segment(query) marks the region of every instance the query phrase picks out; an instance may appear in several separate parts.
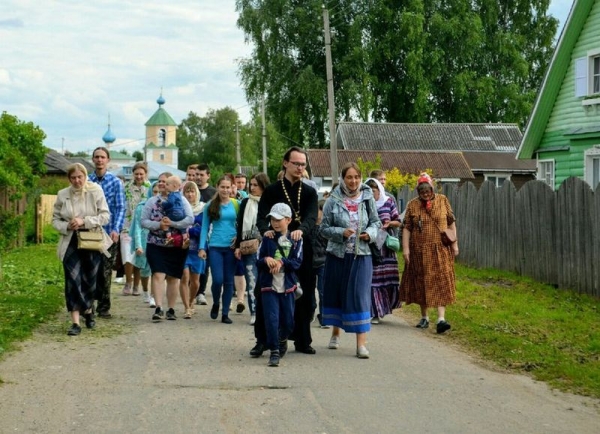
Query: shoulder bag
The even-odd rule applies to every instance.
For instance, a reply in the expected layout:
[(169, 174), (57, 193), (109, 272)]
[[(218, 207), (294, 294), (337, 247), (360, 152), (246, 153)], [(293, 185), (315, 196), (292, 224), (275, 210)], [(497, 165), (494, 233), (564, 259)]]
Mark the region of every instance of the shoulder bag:
[(76, 231), (77, 241), (77, 249), (96, 251), (102, 251), (104, 246), (104, 241), (103, 232), (101, 228), (99, 231), (95, 230), (80, 230)]

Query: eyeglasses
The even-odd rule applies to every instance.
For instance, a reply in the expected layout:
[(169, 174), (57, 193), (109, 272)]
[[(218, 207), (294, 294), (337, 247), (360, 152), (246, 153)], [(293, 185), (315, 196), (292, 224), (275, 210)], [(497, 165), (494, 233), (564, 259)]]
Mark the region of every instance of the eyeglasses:
[(288, 162), (294, 165), (294, 166), (298, 168), (302, 168), (306, 167), (307, 164), (304, 162), (296, 162), (290, 161)]

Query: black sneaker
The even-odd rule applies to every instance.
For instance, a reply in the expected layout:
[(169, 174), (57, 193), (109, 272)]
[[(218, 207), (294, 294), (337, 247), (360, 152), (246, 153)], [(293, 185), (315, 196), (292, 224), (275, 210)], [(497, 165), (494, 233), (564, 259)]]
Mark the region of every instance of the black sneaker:
[(426, 318), (422, 318), (416, 326), (418, 328), (425, 329), (429, 327), (429, 322)]
[(228, 316), (224, 315), (223, 314), (221, 322), (225, 324), (232, 324), (232, 321)]
[(164, 311), (159, 307), (156, 307), (155, 313), (153, 314), (152, 319), (153, 321), (157, 322), (163, 319), (165, 315)]
[(269, 360), (268, 362), (268, 366), (272, 367), (276, 367), (279, 366), (280, 358), (280, 354), (278, 350), (273, 350), (275, 351), (271, 351)]
[(219, 310), (219, 304), (213, 304), (210, 314), (211, 319), (217, 319)]
[(87, 313), (82, 315), (85, 319), (85, 322), (86, 328), (91, 329), (93, 329), (94, 328), (96, 324), (93, 313)]
[(280, 358), (283, 358), (287, 352), (288, 348), (288, 341), (287, 339), (279, 342), (279, 352)]
[(250, 351), (249, 353), (251, 357), (256, 358), (260, 357), (263, 353), (265, 350), (264, 345), (260, 343), (257, 343)]
[(176, 317), (175, 312), (173, 308), (169, 308), (166, 313), (166, 319), (169, 320), (176, 320)]
[(440, 321), (436, 324), (436, 328), (437, 334), (442, 334), (451, 329), (451, 326), (447, 321), (443, 320), (444, 321)]
[(69, 329), (67, 334), (70, 336), (75, 336), (80, 335), (81, 331), (81, 329), (80, 325), (73, 323)]

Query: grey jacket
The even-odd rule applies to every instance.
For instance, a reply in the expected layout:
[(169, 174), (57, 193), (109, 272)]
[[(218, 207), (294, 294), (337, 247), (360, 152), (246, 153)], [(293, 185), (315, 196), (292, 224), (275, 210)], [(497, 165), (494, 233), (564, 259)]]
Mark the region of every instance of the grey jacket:
[[(326, 251), (331, 254), (340, 258), (344, 258), (346, 247), (346, 240), (343, 235), (344, 230), (350, 226), (350, 214), (344, 204), (343, 195), (338, 185), (334, 190), (324, 205), (321, 227), (321, 233), (328, 241)], [(357, 235), (357, 240), (354, 251), (355, 255), (371, 255), (370, 249), (368, 243), (359, 239), (358, 234), (366, 232), (372, 241), (374, 241), (381, 225), (372, 191), (367, 185), (361, 183), (362, 200), (359, 206), (359, 229)]]

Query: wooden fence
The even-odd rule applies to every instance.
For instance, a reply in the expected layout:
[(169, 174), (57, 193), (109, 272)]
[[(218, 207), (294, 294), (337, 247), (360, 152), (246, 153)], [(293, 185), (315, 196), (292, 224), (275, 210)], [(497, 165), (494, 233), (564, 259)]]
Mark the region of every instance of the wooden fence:
[[(457, 261), (470, 266), (507, 270), (562, 288), (600, 297), (600, 185), (595, 193), (588, 184), (578, 178), (573, 177), (566, 180), (556, 192), (541, 181), (529, 181), (518, 192), (511, 182), (505, 182), (501, 189), (486, 181), (478, 191), (470, 182), (461, 186), (445, 185), (442, 192), (449, 198), (456, 216), (460, 251)], [(405, 204), (417, 194), (406, 187), (398, 195), (399, 202)]]
[[(13, 198), (12, 195), (14, 191), (6, 187), (0, 187), (0, 209), (4, 211), (5, 210), (19, 216), (25, 213), (27, 205), (27, 201), (25, 197), (18, 199)], [(8, 243), (10, 247), (20, 247), (24, 245), (25, 241), (25, 236), (24, 225), (21, 225), (15, 238)], [(0, 236), (7, 236), (4, 234), (0, 234)]]
[(52, 223), (52, 217), (54, 204), (56, 200), (57, 196), (55, 195), (51, 195), (41, 194), (36, 205), (36, 222), (35, 226), (36, 236), (36, 243), (43, 243), (43, 228), (47, 225)]

